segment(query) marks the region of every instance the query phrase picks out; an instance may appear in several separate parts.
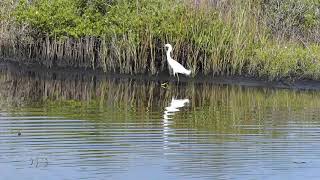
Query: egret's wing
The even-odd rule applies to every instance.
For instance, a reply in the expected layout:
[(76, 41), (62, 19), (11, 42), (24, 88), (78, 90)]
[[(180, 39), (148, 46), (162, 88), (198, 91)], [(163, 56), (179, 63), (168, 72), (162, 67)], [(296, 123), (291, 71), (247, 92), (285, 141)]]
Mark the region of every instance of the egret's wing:
[(178, 62), (174, 60), (172, 60), (171, 63), (172, 68), (176, 70), (177, 71), (185, 71), (186, 69)]

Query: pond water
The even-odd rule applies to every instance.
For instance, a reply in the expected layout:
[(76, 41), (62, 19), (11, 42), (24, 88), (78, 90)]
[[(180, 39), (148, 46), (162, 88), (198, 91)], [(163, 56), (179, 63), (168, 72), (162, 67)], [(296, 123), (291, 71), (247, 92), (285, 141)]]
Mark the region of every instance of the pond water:
[(1, 178), (6, 179), (151, 179), (297, 179), (320, 179), (320, 92), (310, 91), (247, 87), (193, 82), (185, 83), (149, 81), (103, 77), (80, 72), (67, 73), (43, 71), (19, 70), (2, 66), (0, 73), (0, 160)]

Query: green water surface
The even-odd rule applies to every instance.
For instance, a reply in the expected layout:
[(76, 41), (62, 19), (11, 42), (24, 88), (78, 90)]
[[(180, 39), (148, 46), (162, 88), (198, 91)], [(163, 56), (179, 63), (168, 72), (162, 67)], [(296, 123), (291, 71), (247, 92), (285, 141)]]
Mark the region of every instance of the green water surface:
[(320, 155), (320, 92), (279, 89), (196, 83), (181, 83), (169, 82), (163, 89), (162, 82), (152, 81), (144, 81), (106, 77), (101, 78), (91, 74), (81, 73), (62, 73), (23, 71), (15, 71), (4, 68), (0, 73), (0, 159), (1, 179), (144, 179), (320, 179)]

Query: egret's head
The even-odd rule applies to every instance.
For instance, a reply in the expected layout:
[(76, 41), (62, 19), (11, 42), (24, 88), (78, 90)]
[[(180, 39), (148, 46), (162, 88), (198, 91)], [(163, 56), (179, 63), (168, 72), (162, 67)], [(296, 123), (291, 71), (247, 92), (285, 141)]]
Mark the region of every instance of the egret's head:
[(165, 44), (165, 47), (169, 49), (172, 49), (172, 46), (169, 44)]

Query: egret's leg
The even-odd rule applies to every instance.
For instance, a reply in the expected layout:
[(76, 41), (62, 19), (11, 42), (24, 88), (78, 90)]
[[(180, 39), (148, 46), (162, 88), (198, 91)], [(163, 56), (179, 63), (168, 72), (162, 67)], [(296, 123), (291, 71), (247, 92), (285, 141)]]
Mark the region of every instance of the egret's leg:
[(178, 83), (179, 81), (179, 76), (177, 72)]

